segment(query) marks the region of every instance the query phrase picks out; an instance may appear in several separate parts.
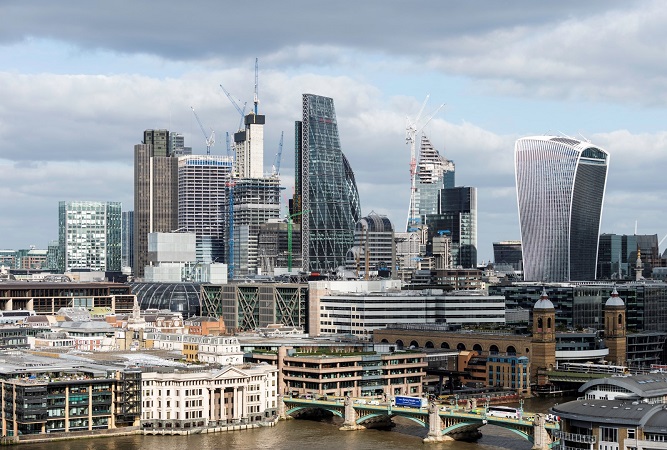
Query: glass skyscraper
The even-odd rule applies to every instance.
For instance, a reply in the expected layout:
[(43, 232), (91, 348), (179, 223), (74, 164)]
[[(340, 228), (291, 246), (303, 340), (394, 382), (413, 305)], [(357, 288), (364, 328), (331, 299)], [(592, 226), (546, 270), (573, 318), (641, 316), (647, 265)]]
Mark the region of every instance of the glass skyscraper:
[(441, 155), (433, 146), (428, 138), (422, 134), (419, 158), (417, 169), (416, 192), (417, 211), (420, 218), (420, 223), (425, 223), (425, 216), (429, 214), (437, 214), (439, 205), (439, 199), (442, 189), (455, 187), (455, 164)]
[(310, 94), (302, 94), (302, 120), (295, 123), (295, 194), (292, 202), (291, 213), (300, 215), (294, 217), (294, 221), (301, 223), (301, 241), (303, 256), (303, 270), (320, 272), (334, 270), (345, 265), (346, 252), (353, 246), (355, 224), (361, 217), (358, 191), (350, 165), (341, 150), (333, 99)]
[(68, 272), (74, 269), (89, 269), (93, 271), (121, 271), (121, 202), (69, 201), (60, 201), (59, 206), (59, 271)]
[(432, 246), (433, 238), (438, 235), (447, 235), (452, 239), (450, 248), (452, 263), (455, 267), (468, 268), (476, 268), (477, 264), (477, 191), (475, 187), (455, 187), (441, 190), (440, 199), (439, 213), (426, 215), (426, 224), (428, 228), (428, 247)]
[(596, 279), (596, 266), (602, 208), (606, 183), (609, 156), (607, 152), (587, 142), (564, 137), (538, 136), (521, 138), (515, 143), (515, 169), (518, 205), (524, 267), (524, 279), (528, 281), (554, 282), (592, 280)]

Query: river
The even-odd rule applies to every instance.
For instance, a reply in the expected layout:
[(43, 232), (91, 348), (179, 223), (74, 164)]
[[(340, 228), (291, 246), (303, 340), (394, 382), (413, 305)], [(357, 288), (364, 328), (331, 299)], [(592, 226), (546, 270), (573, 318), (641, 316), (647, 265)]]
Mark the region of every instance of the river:
[[(125, 436), (77, 440), (35, 444), (22, 444), (18, 447), (22, 450), (171, 450), (246, 450), (255, 449), (322, 450), (330, 449), (345, 450), (368, 450), (373, 449), (392, 450), (407, 449), (424, 446), (422, 439), (426, 436), (427, 430), (406, 419), (394, 418), (396, 425), (389, 431), (370, 430), (356, 431), (339, 431), (340, 419), (329, 421), (292, 420), (279, 422), (275, 427), (266, 427), (235, 432), (184, 436)], [(495, 449), (530, 450), (531, 444), (510, 431), (497, 427), (487, 425), (482, 428), (483, 437), (474, 443), (469, 443), (456, 441), (436, 444), (427, 444), (427, 449), (470, 450), (488, 450)], [(555, 403), (572, 399), (527, 399), (524, 405), (525, 411), (544, 412)]]

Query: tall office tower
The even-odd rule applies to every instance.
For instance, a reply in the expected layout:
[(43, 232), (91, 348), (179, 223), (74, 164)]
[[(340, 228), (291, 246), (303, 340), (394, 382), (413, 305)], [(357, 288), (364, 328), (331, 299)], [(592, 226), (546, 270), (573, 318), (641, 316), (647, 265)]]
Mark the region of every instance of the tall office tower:
[(134, 261), (134, 250), (133, 246), (134, 238), (134, 211), (124, 211), (122, 214), (122, 218), (121, 253), (121, 264), (123, 268), (127, 267), (131, 268)]
[(597, 279), (602, 280), (613, 280), (634, 279), (634, 274), (632, 268), (636, 260), (636, 254), (638, 247), (637, 236), (633, 235), (621, 235), (602, 233), (599, 238), (599, 244), (597, 262)]
[(356, 224), (354, 232), (354, 244), (347, 253), (346, 269), (365, 274), (382, 270), (389, 270), (394, 276), (396, 271), (396, 250), (394, 229), (392, 223), (387, 217), (371, 212), (368, 216), (361, 218)]
[(451, 239), (451, 245), (450, 250), (453, 267), (476, 268), (477, 264), (477, 190), (473, 187), (456, 187), (441, 190), (439, 214), (427, 215), (426, 220), (428, 231), (427, 242), (432, 242), (434, 237), (438, 235), (448, 235)]
[[(266, 177), (264, 178), (242, 178), (234, 179), (233, 196), (233, 276), (236, 278), (258, 273), (261, 263), (258, 251), (258, 244), (260, 231), (263, 224), (280, 217), (280, 186), (278, 177)], [(229, 208), (224, 208), (228, 215)]]
[(244, 121), (245, 125), (244, 129), (239, 131), (234, 134), (234, 148), (236, 156), (236, 176), (243, 178), (259, 178), (263, 177), (264, 132), (265, 116), (254, 113), (250, 113), (245, 116)]
[(556, 282), (590, 280), (595, 280), (598, 241), (609, 156), (607, 152), (589, 143), (569, 138), (548, 136), (538, 136), (518, 139), (515, 146), (515, 169), (520, 227), (524, 266), (524, 279), (528, 281)]
[(641, 253), (642, 267), (642, 276), (645, 278), (651, 278), (652, 274), (653, 268), (662, 266), (661, 260), (661, 256), (659, 252), (659, 244), (658, 237), (655, 233), (654, 235), (635, 235), (637, 246), (634, 251)]
[(134, 146), (134, 257), (133, 272), (135, 276), (139, 278), (143, 277), (145, 267), (148, 263), (148, 234), (154, 232), (170, 232), (178, 229), (178, 186), (177, 179), (178, 159), (169, 153), (169, 130), (145, 130), (143, 142)]
[(192, 147), (185, 147), (185, 143), (184, 136), (179, 133), (169, 133), (169, 138), (168, 151), (170, 155), (175, 156), (184, 156), (192, 154)]
[(353, 245), (355, 224), (361, 216), (359, 196), (353, 172), (341, 149), (333, 99), (310, 94), (303, 94), (302, 99), (303, 114), (302, 120), (295, 123), (295, 192), (291, 210), (292, 214), (303, 214), (294, 218), (295, 222), (301, 222), (303, 258), (303, 270), (320, 272), (334, 270), (345, 265), (346, 252)]
[(425, 223), (425, 216), (428, 214), (434, 214), (438, 213), (439, 199), (442, 189), (455, 187), (455, 164), (441, 155), (433, 146), (428, 138), (422, 134), (416, 181), (416, 195), (417, 211), (419, 215), (421, 223)]
[(59, 272), (68, 272), (74, 269), (90, 269), (94, 271), (121, 271), (121, 202), (67, 201), (59, 201)]
[(228, 192), (232, 174), (232, 159), (226, 156), (200, 155), (178, 156), (178, 232), (196, 233), (196, 256), (197, 260), (205, 263), (226, 261), (225, 256), (225, 237), (227, 220), (224, 213), (228, 208), (229, 201)]
[(522, 252), (521, 241), (502, 241), (493, 243), (494, 259), (494, 265), (497, 270), (506, 270), (508, 269), (516, 271), (522, 271)]

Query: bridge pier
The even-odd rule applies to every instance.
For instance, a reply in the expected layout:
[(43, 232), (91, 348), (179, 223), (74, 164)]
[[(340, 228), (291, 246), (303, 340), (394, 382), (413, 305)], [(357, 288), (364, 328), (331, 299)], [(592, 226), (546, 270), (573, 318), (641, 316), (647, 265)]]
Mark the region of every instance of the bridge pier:
[(344, 403), (344, 421), (343, 426), (338, 429), (345, 431), (349, 431), (365, 429), (365, 427), (356, 423), (356, 412), (353, 405), (352, 401), (349, 396), (346, 396)]
[(429, 420), (428, 418), (429, 426), (429, 430), (427, 435), (423, 442), (427, 443), (436, 442), (453, 441), (454, 439), (447, 435), (442, 434), (443, 427), (443, 423), (439, 415), (439, 409), (435, 403), (431, 403), (429, 407)]
[(545, 427), (545, 418), (543, 414), (535, 414), (533, 425), (533, 445), (532, 450), (549, 450), (549, 445), (553, 442)]
[(278, 397), (278, 409), (277, 413), (279, 420), (283, 420), (292, 419), (292, 417), (291, 416), (287, 416), (286, 411), (286, 407), (284, 401), (284, 395), (280, 394)]

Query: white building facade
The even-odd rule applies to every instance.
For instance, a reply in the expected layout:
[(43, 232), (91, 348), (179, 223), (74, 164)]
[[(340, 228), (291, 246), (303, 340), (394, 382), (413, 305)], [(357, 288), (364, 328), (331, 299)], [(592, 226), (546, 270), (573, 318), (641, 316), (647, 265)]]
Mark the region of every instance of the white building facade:
[(217, 370), (187, 370), (162, 369), (154, 371), (146, 371), (142, 373), (142, 427), (150, 429), (207, 427), (267, 421), (276, 416), (278, 399), (277, 387), (278, 373), (277, 367), (266, 364), (227, 367)]
[(525, 281), (553, 282), (594, 280), (596, 276), (597, 256), (602, 209), (606, 184), (609, 156), (607, 152), (587, 142), (564, 137), (539, 136), (520, 138), (515, 145), (515, 172), (523, 257), (524, 277)]

